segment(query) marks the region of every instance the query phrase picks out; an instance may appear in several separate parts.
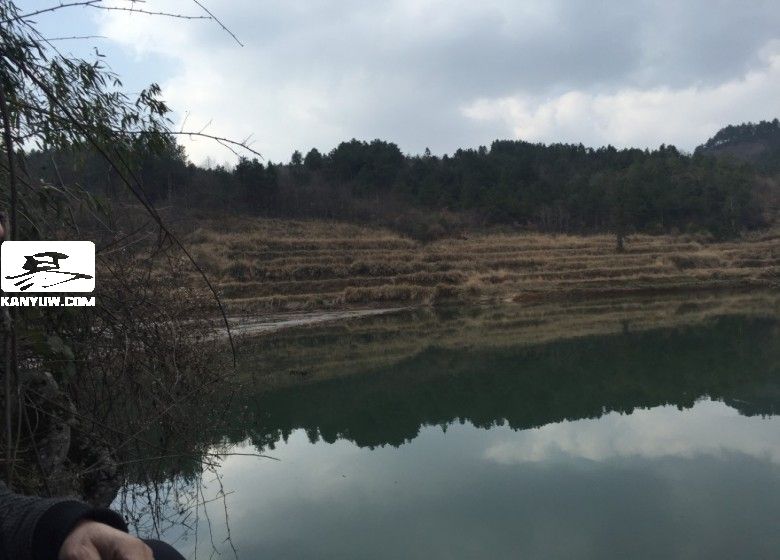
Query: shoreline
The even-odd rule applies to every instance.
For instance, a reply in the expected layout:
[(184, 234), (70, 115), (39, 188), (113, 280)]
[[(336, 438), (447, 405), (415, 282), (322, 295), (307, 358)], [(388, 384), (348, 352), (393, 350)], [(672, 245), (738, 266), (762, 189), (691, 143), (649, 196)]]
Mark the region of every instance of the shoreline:
[(242, 378), (263, 391), (308, 384), (345, 377), (366, 375), (392, 364), (401, 362), (432, 348), (451, 350), (474, 348), (540, 347), (553, 342), (600, 336), (612, 336), (661, 329), (684, 329), (729, 316), (763, 317), (773, 320), (780, 318), (780, 291), (768, 290), (730, 294), (716, 293), (692, 295), (673, 294), (667, 297), (636, 297), (560, 302), (548, 302), (412, 307), (389, 313), (359, 316), (328, 322), (313, 323), (263, 332), (240, 338), (238, 343)]

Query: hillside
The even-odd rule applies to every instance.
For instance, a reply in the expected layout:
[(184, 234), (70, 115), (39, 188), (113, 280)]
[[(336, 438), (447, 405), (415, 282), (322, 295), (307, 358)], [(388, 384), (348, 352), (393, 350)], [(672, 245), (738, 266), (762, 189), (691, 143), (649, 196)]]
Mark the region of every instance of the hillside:
[(216, 283), (232, 315), (263, 310), (294, 311), (454, 301), (532, 301), (723, 289), (738, 290), (777, 287), (780, 274), (780, 232), (770, 231), (727, 242), (716, 242), (706, 236), (628, 236), (624, 253), (615, 253), (614, 238), (608, 235), (576, 236), (502, 232), (475, 233), (423, 244), (386, 229), (331, 222), (231, 218), (227, 220), (200, 220), (200, 227), (187, 237), (194, 256)]
[(749, 163), (762, 173), (773, 174), (780, 173), (780, 120), (775, 119), (771, 121), (761, 121), (757, 123), (745, 123), (738, 125), (730, 125), (723, 128), (707, 141), (696, 149), (697, 154), (712, 156), (728, 156)]

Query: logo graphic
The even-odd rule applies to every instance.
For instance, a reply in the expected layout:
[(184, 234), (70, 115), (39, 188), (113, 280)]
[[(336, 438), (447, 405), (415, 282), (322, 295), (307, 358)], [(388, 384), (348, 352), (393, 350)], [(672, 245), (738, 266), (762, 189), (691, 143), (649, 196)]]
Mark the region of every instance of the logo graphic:
[(0, 286), (3, 292), (26, 292), (31, 293), (48, 292), (53, 293), (91, 292), (95, 289), (95, 244), (90, 241), (4, 241), (0, 247)]

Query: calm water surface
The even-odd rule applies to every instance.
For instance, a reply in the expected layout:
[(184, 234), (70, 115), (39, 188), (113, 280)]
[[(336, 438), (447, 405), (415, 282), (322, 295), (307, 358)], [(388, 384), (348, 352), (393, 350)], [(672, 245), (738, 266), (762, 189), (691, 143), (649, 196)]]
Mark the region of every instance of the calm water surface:
[[(240, 397), (235, 421), (223, 436), (238, 443), (233, 451), (267, 453), (280, 461), (244, 456), (229, 456), (219, 470), (226, 492), (232, 541), (243, 558), (780, 558), (780, 416), (780, 326), (775, 318), (730, 316), (682, 327), (623, 332), (541, 344), (439, 346), (432, 344), (399, 359), (367, 363), (365, 373)], [(213, 528), (208, 536), (201, 511), (199, 535), (176, 524), (165, 533), (187, 555), (208, 558), (212, 540), (223, 555), (233, 553), (225, 543), (224, 507), (219, 500), (205, 507)], [(204, 476), (203, 498), (210, 499), (218, 489), (213, 476)], [(306, 345), (335, 344), (311, 333)]]

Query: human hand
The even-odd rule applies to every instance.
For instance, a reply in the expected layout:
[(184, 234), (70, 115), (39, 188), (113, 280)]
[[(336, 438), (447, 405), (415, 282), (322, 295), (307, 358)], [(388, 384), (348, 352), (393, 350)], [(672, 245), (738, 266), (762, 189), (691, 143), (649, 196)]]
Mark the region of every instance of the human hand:
[(139, 539), (103, 523), (89, 520), (81, 522), (72, 530), (63, 543), (59, 551), (58, 560), (154, 560), (152, 549)]

